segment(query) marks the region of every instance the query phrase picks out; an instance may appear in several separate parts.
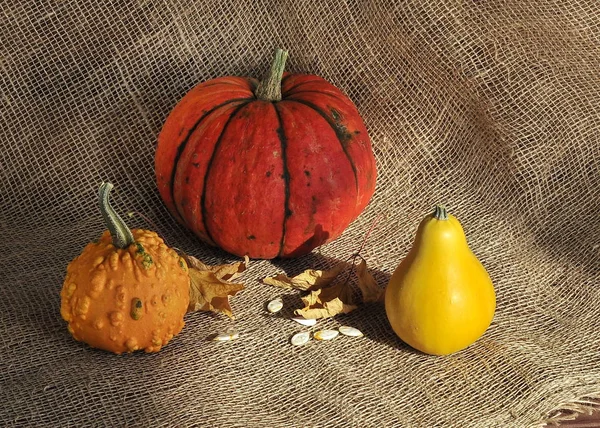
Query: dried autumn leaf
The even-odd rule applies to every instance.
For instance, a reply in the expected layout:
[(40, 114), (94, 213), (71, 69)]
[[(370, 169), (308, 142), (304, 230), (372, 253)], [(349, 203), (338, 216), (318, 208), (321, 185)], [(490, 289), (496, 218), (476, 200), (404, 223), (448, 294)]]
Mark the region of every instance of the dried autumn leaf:
[(207, 265), (195, 257), (184, 254), (183, 255), (189, 267), (189, 275), (191, 280), (190, 295), (190, 303), (187, 311), (206, 311), (221, 312), (234, 319), (229, 301), (229, 297), (234, 295), (245, 288), (242, 284), (238, 284), (227, 282), (238, 277), (246, 270), (250, 259), (246, 256), (243, 261), (230, 264), (213, 266)]
[(366, 262), (363, 258), (357, 267), (358, 285), (362, 293), (363, 301), (364, 303), (373, 302), (381, 302), (384, 300), (385, 290), (380, 288), (377, 283), (373, 277), (367, 270), (367, 266)]
[(188, 308), (188, 312), (195, 311), (210, 311), (223, 313), (231, 318), (234, 318), (229, 301), (229, 297), (234, 295), (245, 288), (240, 284), (226, 282), (217, 277), (214, 272), (207, 270), (200, 270), (192, 266), (189, 270), (189, 274), (191, 282), (190, 291), (190, 303)]
[(202, 271), (209, 271), (210, 267), (195, 257), (186, 254), (182, 252), (181, 253), (187, 264), (189, 268), (193, 268)]
[(214, 273), (217, 278), (226, 281), (231, 281), (239, 277), (247, 268), (249, 264), (249, 257), (245, 255), (244, 261), (228, 264), (213, 266), (206, 265), (201, 261), (193, 256), (185, 255), (186, 263), (192, 268), (194, 268), (200, 271), (209, 271)]
[(325, 318), (334, 316), (341, 313), (348, 313), (357, 308), (353, 300), (351, 287), (344, 283), (339, 283), (332, 286), (311, 291), (307, 296), (301, 297), (306, 307), (296, 310), (294, 314), (307, 318)]
[(271, 277), (267, 277), (262, 280), (263, 283), (276, 286), (287, 289), (312, 290), (316, 290), (328, 286), (337, 276), (346, 267), (346, 263), (339, 263), (331, 269), (327, 270), (319, 270), (309, 269), (291, 278), (285, 275), (281, 274)]

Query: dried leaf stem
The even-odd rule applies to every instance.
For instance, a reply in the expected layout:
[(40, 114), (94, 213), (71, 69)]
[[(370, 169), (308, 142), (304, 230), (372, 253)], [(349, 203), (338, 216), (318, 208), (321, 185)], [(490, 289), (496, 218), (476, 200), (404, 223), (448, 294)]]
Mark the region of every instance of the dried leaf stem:
[(356, 259), (358, 258), (362, 261), (366, 261), (364, 257), (360, 254), (366, 245), (368, 239), (377, 225), (381, 219), (385, 217), (385, 213), (379, 213), (376, 218), (372, 221), (370, 226), (367, 232), (364, 237), (362, 242), (358, 250), (354, 253), (349, 256), (344, 262), (352, 265), (351, 269), (347, 272), (346, 278), (343, 282), (344, 285), (347, 284), (350, 278), (356, 271)]

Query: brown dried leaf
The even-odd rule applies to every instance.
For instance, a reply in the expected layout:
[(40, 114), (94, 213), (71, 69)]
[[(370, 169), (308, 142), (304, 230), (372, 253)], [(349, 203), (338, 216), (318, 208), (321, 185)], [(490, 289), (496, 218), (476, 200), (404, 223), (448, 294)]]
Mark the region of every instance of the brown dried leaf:
[(209, 271), (210, 270), (220, 279), (226, 281), (231, 281), (237, 278), (247, 269), (249, 262), (249, 257), (245, 256), (243, 262), (238, 262), (231, 264), (221, 265), (209, 267)]
[(351, 288), (347, 284), (339, 283), (332, 286), (311, 291), (307, 296), (301, 297), (306, 307), (296, 310), (294, 314), (307, 318), (325, 318), (334, 316), (341, 313), (348, 313), (357, 308), (353, 300)]
[(180, 253), (185, 260), (189, 268), (191, 269), (193, 268), (202, 271), (209, 271), (210, 267), (195, 257), (186, 254), (180, 251)]
[(372, 275), (368, 272), (367, 267), (366, 261), (362, 259), (357, 268), (358, 284), (362, 294), (363, 300), (364, 303), (373, 302), (383, 302), (385, 293), (385, 289), (379, 288), (375, 280)]
[(197, 311), (210, 311), (223, 313), (231, 318), (234, 318), (230, 304), (229, 297), (234, 295), (245, 288), (242, 284), (230, 283), (221, 280), (214, 272), (207, 270), (200, 270), (192, 266), (189, 270), (189, 275), (191, 280), (190, 293), (190, 302), (188, 308), (188, 312)]
[(316, 290), (328, 286), (346, 266), (346, 263), (339, 263), (330, 270), (319, 270), (309, 269), (291, 278), (281, 274), (271, 277), (267, 277), (262, 280), (263, 283), (276, 286), (287, 289), (312, 290)]
[(191, 282), (190, 293), (190, 303), (188, 307), (188, 312), (195, 311), (210, 311), (223, 313), (231, 318), (234, 318), (229, 301), (229, 297), (235, 295), (245, 287), (241, 284), (231, 283), (229, 281), (237, 278), (246, 270), (250, 259), (246, 256), (243, 261), (230, 264), (213, 266), (207, 265), (195, 257), (184, 254), (183, 255), (189, 267), (189, 274)]
[(205, 264), (197, 258), (188, 255), (184, 255), (187, 263), (191, 268), (194, 268), (200, 271), (209, 271), (214, 273), (217, 278), (226, 281), (231, 281), (239, 277), (247, 268), (249, 264), (249, 257), (245, 256), (243, 261), (230, 264), (211, 266)]

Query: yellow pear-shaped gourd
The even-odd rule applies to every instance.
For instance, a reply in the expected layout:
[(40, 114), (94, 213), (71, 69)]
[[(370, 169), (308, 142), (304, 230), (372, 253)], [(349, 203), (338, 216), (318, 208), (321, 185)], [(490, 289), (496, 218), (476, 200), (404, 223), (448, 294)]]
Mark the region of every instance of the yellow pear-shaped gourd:
[(458, 220), (453, 215), (448, 215), (444, 207), (436, 205), (435, 212), (424, 219), (419, 226), (413, 246), (406, 257), (395, 270), (386, 289), (385, 306), (387, 317), (394, 331), (405, 343), (427, 354), (444, 355), (455, 352), (467, 347), (481, 337), (492, 321), (496, 304), (495, 293), (492, 282), (486, 270), (469, 248), (464, 232)]

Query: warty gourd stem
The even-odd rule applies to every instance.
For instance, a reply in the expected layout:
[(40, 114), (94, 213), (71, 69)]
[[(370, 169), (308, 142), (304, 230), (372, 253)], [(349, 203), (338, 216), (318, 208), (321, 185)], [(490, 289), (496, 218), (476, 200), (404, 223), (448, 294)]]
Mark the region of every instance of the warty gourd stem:
[(113, 209), (109, 202), (109, 194), (114, 186), (108, 182), (104, 182), (100, 185), (99, 192), (99, 206), (106, 225), (112, 237), (112, 241), (114, 246), (121, 249), (126, 248), (135, 242), (134, 238), (132, 233), (123, 220)]

